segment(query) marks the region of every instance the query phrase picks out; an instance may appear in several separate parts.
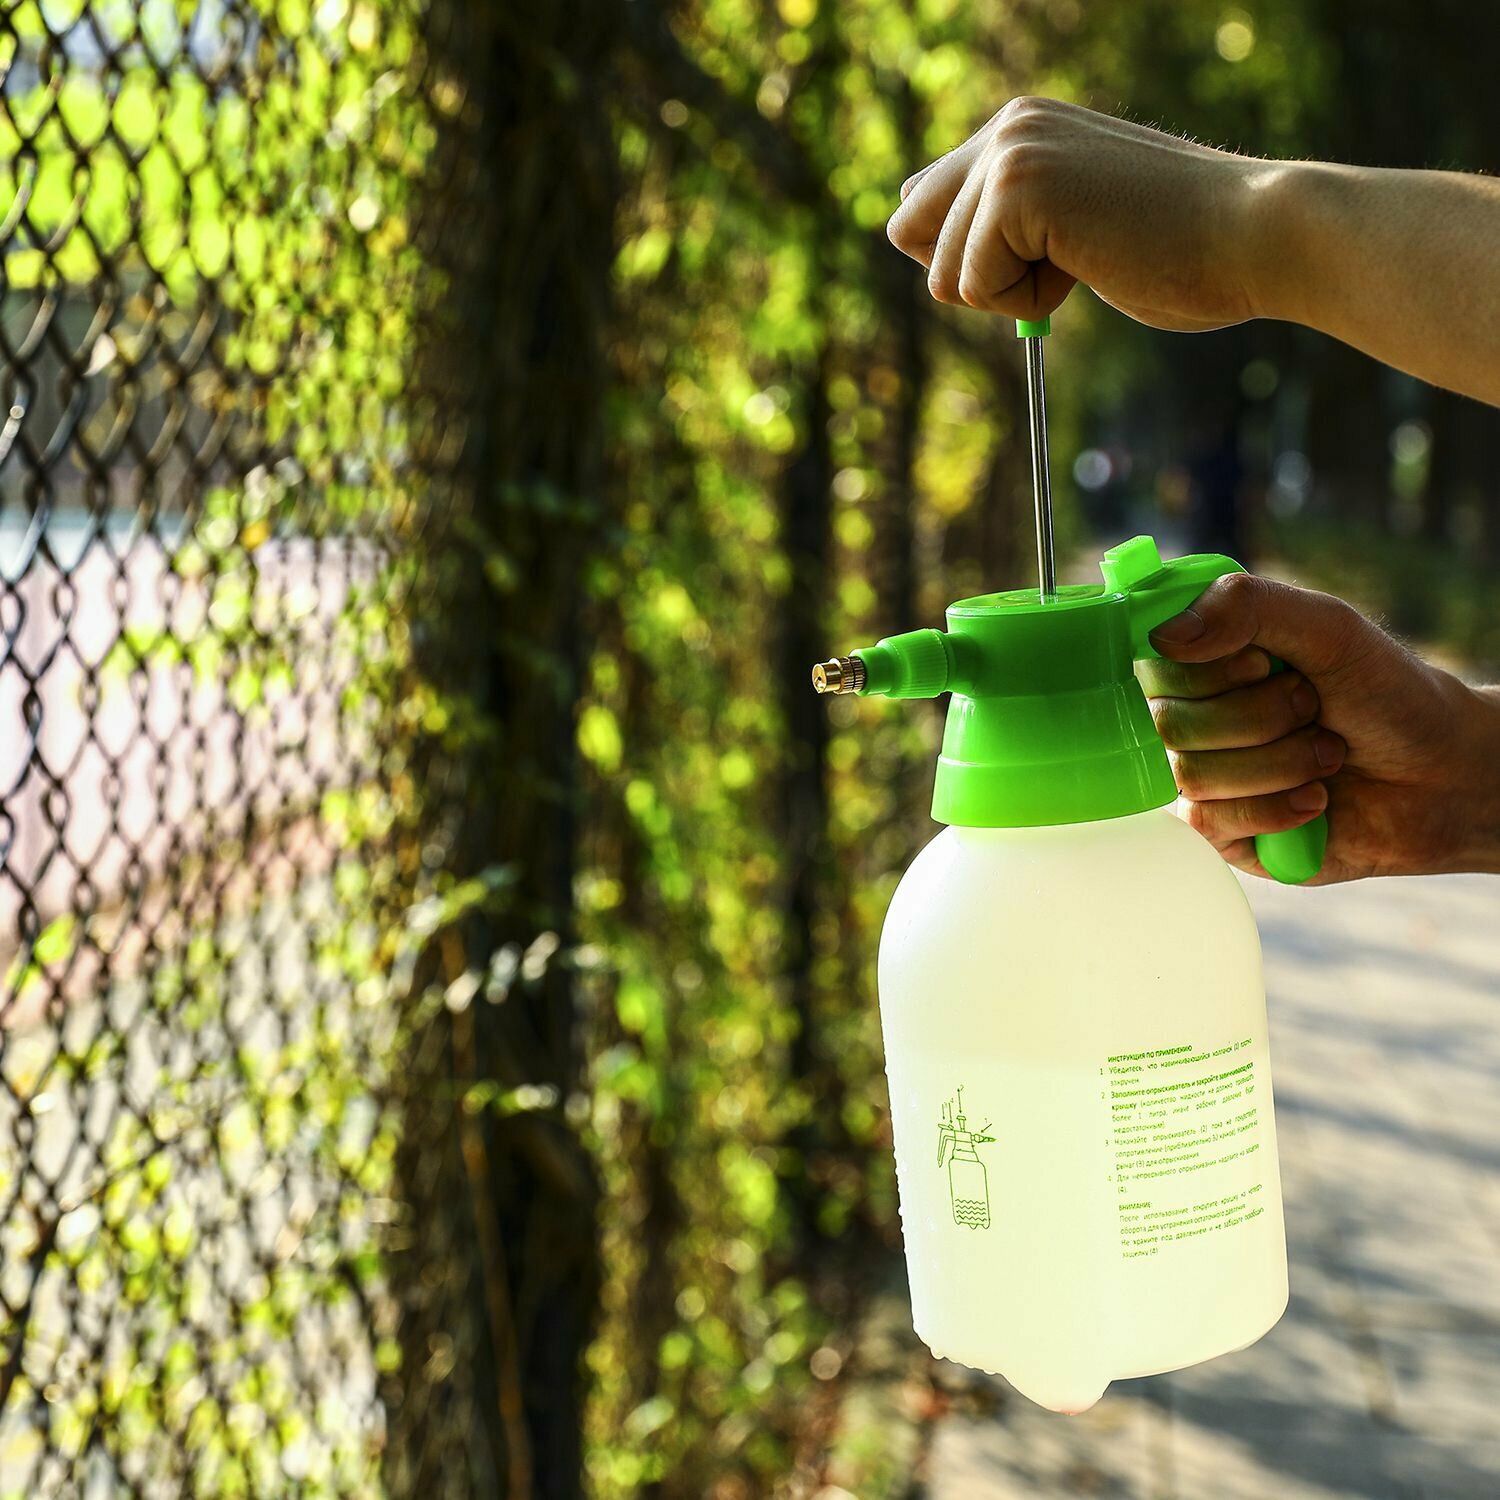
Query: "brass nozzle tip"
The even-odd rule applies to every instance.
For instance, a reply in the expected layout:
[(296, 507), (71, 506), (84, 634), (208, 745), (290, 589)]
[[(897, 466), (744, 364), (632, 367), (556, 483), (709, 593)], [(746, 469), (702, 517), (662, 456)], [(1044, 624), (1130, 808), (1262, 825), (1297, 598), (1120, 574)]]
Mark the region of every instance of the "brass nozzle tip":
[(846, 694), (858, 692), (865, 680), (864, 663), (857, 657), (841, 657), (818, 663), (812, 669), (812, 683), (818, 694)]

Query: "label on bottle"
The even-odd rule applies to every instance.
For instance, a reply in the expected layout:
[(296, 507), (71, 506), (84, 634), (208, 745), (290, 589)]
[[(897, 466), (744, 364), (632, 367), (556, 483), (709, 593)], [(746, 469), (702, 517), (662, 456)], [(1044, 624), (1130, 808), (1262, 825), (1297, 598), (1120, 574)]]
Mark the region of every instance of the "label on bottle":
[(1100, 1095), (1108, 1110), (1109, 1181), (1115, 1192), (1121, 1252), (1126, 1259), (1149, 1257), (1222, 1234), (1256, 1220), (1264, 1211), (1265, 1166), (1261, 1110), (1270, 1108), (1270, 1096), (1261, 1089), (1251, 1037), (1212, 1047), (1188, 1043), (1110, 1056), (1100, 1068)]

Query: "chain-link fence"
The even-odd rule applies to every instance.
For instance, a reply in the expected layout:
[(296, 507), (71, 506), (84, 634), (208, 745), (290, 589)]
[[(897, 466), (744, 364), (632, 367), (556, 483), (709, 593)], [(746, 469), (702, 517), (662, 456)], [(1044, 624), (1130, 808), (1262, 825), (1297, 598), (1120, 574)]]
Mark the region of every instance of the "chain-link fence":
[[(465, 121), (462, 82), (441, 69), (429, 6), (412, 0), (7, 0), (0, 10), (0, 1107), (0, 1496), (366, 1494), (393, 1486), (392, 1429), (403, 1395), (456, 1381), (464, 1321), (452, 1308), (428, 1330), (390, 1268), (417, 1236), (401, 1185), (401, 1054), (422, 1011), (406, 1003), (435, 930), (484, 895), (482, 880), (443, 895), (432, 818), (417, 804), (414, 744), (444, 727), (449, 710), (415, 681), (409, 601), (454, 491), (447, 481), (461, 410), (423, 400), (417, 370), (460, 250), (427, 252), (454, 224), (455, 175), (443, 141)], [(466, 996), (461, 959), (436, 969), (450, 1013)], [(405, 1421), (442, 1441), (434, 1407), (407, 1400)], [(412, 1280), (434, 1292), (433, 1253)]]

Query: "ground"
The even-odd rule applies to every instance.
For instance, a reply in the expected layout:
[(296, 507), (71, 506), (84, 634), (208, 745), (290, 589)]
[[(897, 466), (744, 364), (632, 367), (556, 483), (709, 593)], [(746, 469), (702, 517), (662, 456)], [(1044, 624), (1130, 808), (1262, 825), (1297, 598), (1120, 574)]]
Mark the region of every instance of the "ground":
[[(1494, 1500), (1500, 1493), (1500, 880), (1466, 875), (1301, 891), (1245, 881), (1264, 934), (1293, 1302), (1279, 1326), (1252, 1349), (1169, 1376), (1117, 1385), (1084, 1417), (1062, 1418), (1035, 1407), (999, 1383), (930, 1359), (909, 1346), (898, 1293), (876, 1311), (855, 1362), (884, 1375), (858, 1392), (822, 1500), (879, 1500), (914, 1493), (928, 1500), (1336, 1500)], [(871, 1465), (871, 1444), (856, 1440), (860, 1404), (883, 1425), (885, 1462)]]

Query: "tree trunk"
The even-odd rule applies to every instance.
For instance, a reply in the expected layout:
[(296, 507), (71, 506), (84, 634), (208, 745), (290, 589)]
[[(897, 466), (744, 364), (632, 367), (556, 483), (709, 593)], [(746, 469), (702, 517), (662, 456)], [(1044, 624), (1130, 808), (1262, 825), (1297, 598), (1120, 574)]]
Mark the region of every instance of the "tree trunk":
[(811, 380), (806, 403), (804, 445), (786, 469), (783, 482), (782, 535), (791, 574), (778, 651), (775, 656), (787, 742), (781, 791), (781, 827), (785, 864), (785, 892), (782, 967), (788, 1003), (799, 1024), (792, 1047), (790, 1075), (806, 1085), (815, 1115), (793, 1134), (804, 1165), (791, 1184), (804, 1243), (817, 1237), (816, 1214), (820, 1192), (818, 1155), (829, 1143), (826, 1126), (837, 1110), (818, 1042), (817, 987), (813, 972), (813, 930), (829, 867), (827, 770), (828, 708), (810, 688), (810, 665), (828, 654), (825, 618), (831, 578), (831, 466), (826, 350)]
[[(429, 43), (439, 85), (459, 102), (438, 148), (424, 244), (446, 278), (447, 302), (433, 310), (425, 375), (431, 400), (451, 420), (455, 495), (443, 525), (426, 538), (435, 605), (416, 622), (418, 660), (448, 713), (448, 729), (417, 772), (430, 800), (429, 846), (446, 847), (446, 871), (490, 893), (441, 927), (418, 968), (417, 993), (465, 994), (419, 1027), (403, 1087), (407, 1121), (396, 1169), (410, 1216), (407, 1250), (392, 1270), (404, 1303), (388, 1474), (393, 1494), (564, 1500), (581, 1495), (582, 1359), (593, 1323), (598, 1278), (593, 1168), (563, 1109), (581, 1083), (570, 947), (578, 797), (573, 716), (580, 672), (583, 565), (603, 527), (604, 351), (614, 200), (613, 146), (603, 79), (616, 12), (608, 0), (563, 0), (524, 15), (454, 2), (435, 11)], [(485, 979), (510, 982), (502, 1004), (486, 1000)]]
[[(893, 631), (915, 628), (918, 602), (914, 526), (916, 506), (915, 474), (923, 401), (929, 376), (924, 322), (931, 303), (917, 268), (894, 251), (877, 259), (881, 298), (893, 348), (893, 362), (897, 383), (892, 402), (890, 483), (885, 498), (886, 551), (888, 571), (884, 617)], [(891, 82), (895, 93), (898, 129), (903, 140), (914, 144), (920, 137), (920, 125), (914, 90), (905, 76)], [(920, 163), (907, 163), (914, 171)]]

